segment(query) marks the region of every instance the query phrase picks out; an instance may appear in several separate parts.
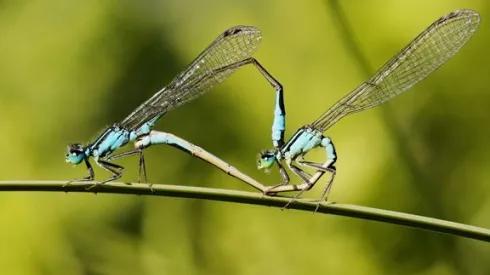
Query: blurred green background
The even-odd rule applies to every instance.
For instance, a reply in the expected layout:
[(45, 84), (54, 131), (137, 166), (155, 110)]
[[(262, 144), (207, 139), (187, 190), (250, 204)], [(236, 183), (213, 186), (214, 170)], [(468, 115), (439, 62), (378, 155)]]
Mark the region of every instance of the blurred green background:
[[(490, 130), (489, 37), (489, 2), (482, 0), (394, 1), (364, 0), (336, 2), (320, 1), (242, 0), (222, 1), (80, 1), (40, 0), (36, 1), (0, 1), (0, 149), (1, 180), (24, 179), (68, 180), (86, 175), (84, 165), (74, 168), (64, 162), (66, 145), (75, 142), (90, 142), (108, 125), (121, 120), (139, 104), (167, 83), (225, 29), (238, 24), (254, 25), (262, 30), (264, 38), (256, 57), (284, 86), (287, 111), (287, 138), (299, 127), (312, 121), (342, 96), (358, 85), (413, 38), (437, 18), (455, 9), (472, 8), (480, 12), (482, 23), (478, 32), (453, 59), (413, 89), (379, 108), (345, 118), (327, 133), (334, 141), (339, 154), (338, 172), (330, 200), (424, 215), (490, 228)], [(480, 242), (369, 221), (235, 204), (171, 198), (65, 193), (2, 193), (0, 197), (0, 270), (2, 274), (327, 274), (490, 274), (489, 245)], [(271, 147), (270, 134), (275, 93), (254, 68), (248, 67), (238, 72), (212, 92), (166, 115), (157, 125), (157, 129), (173, 133), (207, 149), (267, 185), (275, 185), (281, 180), (275, 169), (269, 176), (255, 169), (256, 152)], [(146, 151), (149, 181), (157, 183), (253, 190), (207, 164), (173, 148), (161, 146)], [(118, 161), (128, 169), (123, 181), (136, 180), (137, 157)], [(356, 44), (346, 43), (339, 10), (344, 14)], [(319, 185), (306, 196), (316, 198), (325, 186)], [(323, 151), (318, 150), (309, 156), (320, 161)], [(103, 171), (95, 170), (99, 179), (108, 176)]]

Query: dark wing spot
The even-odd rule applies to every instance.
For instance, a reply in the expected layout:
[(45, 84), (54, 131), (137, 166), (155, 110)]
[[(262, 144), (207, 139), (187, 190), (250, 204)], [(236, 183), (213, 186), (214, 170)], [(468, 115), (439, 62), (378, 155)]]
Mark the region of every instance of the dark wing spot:
[(224, 37), (227, 37), (231, 35), (234, 35), (241, 32), (243, 30), (239, 28), (232, 28), (227, 30), (224, 33)]

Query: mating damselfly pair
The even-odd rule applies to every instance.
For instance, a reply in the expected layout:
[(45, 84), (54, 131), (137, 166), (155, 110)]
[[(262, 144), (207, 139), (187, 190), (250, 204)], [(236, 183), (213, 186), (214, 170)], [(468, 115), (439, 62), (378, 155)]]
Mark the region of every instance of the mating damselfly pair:
[[(77, 164), (85, 162), (89, 174), (86, 178), (70, 181), (94, 181), (94, 171), (88, 159), (93, 158), (97, 165), (113, 175), (109, 178), (91, 186), (97, 186), (120, 178), (124, 170), (122, 166), (115, 164), (112, 160), (131, 155), (139, 155), (139, 181), (142, 173), (146, 182), (144, 150), (152, 145), (167, 144), (199, 157), (234, 175), (236, 169), (196, 146), (169, 133), (152, 130), (157, 120), (169, 111), (182, 105), (210, 90), (240, 68), (249, 64), (253, 64), (275, 89), (275, 105), (272, 131), (273, 149), (262, 151), (257, 164), (259, 169), (269, 169), (276, 163), (282, 178), (282, 183), (268, 187), (255, 182), (250, 184), (265, 194), (273, 195), (280, 192), (299, 191), (290, 202), (306, 190), (310, 190), (327, 171), (332, 174), (324, 189), (320, 202), (327, 200), (336, 172), (337, 153), (331, 139), (323, 134), (328, 129), (342, 118), (350, 114), (380, 105), (407, 90), (430, 74), (457, 53), (478, 28), (480, 18), (477, 12), (467, 9), (454, 11), (438, 19), (433, 23), (383, 66), (369, 79), (340, 100), (314, 121), (298, 129), (286, 143), (284, 139), (285, 125), (285, 109), (282, 85), (252, 56), (258, 48), (262, 38), (261, 33), (257, 28), (249, 26), (238, 26), (228, 29), (209, 45), (187, 68), (153, 96), (142, 104), (120, 123), (116, 123), (107, 129), (92, 143), (85, 146), (78, 144), (70, 144), (66, 158), (67, 162)], [(326, 162), (316, 163), (304, 160), (304, 156), (317, 147), (324, 148), (326, 155)], [(288, 174), (282, 163), (292, 172), (302, 180), (301, 184), (290, 185)], [(117, 154), (113, 153), (131, 141), (135, 143), (135, 149)], [(316, 172), (313, 176), (300, 167), (313, 168)]]

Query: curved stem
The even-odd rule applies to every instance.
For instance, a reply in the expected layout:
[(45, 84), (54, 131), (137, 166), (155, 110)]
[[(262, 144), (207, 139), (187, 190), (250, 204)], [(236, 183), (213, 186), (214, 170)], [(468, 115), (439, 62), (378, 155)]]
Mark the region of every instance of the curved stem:
[[(259, 193), (221, 189), (158, 184), (152, 184), (153, 193), (146, 184), (134, 183), (119, 183), (113, 182), (88, 190), (84, 189), (94, 183), (73, 184), (65, 188), (62, 187), (67, 181), (0, 181), (0, 191), (38, 191), (61, 192), (106, 193), (121, 194), (146, 195), (201, 199), (266, 206), (282, 208), (291, 198), (266, 196)], [(490, 242), (490, 230), (478, 227), (432, 218), (386, 210), (347, 204), (341, 204), (325, 202), (320, 205), (317, 212), (361, 219), (401, 225), (421, 229)], [(317, 205), (317, 201), (298, 199), (290, 204), (289, 208), (299, 210), (314, 212)]]

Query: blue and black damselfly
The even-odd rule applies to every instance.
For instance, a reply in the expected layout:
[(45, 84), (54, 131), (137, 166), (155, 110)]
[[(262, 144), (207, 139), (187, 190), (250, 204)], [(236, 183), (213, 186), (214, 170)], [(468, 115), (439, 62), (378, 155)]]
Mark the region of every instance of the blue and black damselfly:
[[(288, 205), (303, 192), (311, 189), (322, 176), (327, 172), (332, 174), (323, 192), (320, 202), (327, 200), (336, 172), (337, 153), (331, 139), (323, 135), (325, 131), (347, 115), (377, 106), (391, 99), (407, 90), (423, 79), (447, 61), (461, 49), (477, 29), (480, 22), (479, 13), (467, 9), (454, 11), (438, 19), (391, 59), (368, 80), (355, 89), (336, 103), (312, 123), (299, 128), (293, 136), (285, 143), (281, 135), (273, 135), (274, 149), (261, 152), (257, 165), (259, 169), (269, 169), (276, 162), (282, 177), (283, 183), (267, 189), (266, 193), (273, 194), (290, 191), (299, 191), (290, 201)], [(316, 163), (304, 160), (304, 156), (313, 149), (319, 147), (324, 148), (327, 160), (323, 163)], [(289, 185), (289, 177), (281, 162), (284, 162), (292, 172), (302, 180), (302, 184)], [(276, 102), (276, 113), (284, 114), (284, 104), (281, 97)], [(311, 175), (293, 163), (293, 161), (301, 166), (316, 169), (316, 174)], [(283, 115), (274, 121), (280, 123), (274, 127), (279, 130), (285, 128)]]
[[(146, 170), (143, 149), (153, 144), (167, 144), (194, 155), (215, 165), (229, 174), (236, 176), (240, 173), (236, 169), (198, 147), (174, 135), (168, 133), (151, 131), (155, 124), (164, 114), (200, 96), (222, 82), (239, 68), (248, 64), (253, 64), (275, 89), (277, 94), (282, 95), (282, 86), (252, 56), (258, 48), (262, 39), (261, 32), (256, 28), (249, 26), (236, 26), (225, 31), (215, 40), (181, 73), (167, 85), (146, 101), (120, 123), (115, 123), (104, 131), (94, 142), (84, 146), (77, 143), (70, 145), (66, 157), (66, 161), (73, 164), (85, 163), (88, 171), (87, 177), (71, 181), (67, 184), (76, 181), (93, 181), (95, 173), (88, 159), (93, 158), (97, 165), (112, 174), (110, 178), (94, 184), (90, 188), (94, 186), (115, 180), (121, 177), (125, 168), (110, 161), (130, 155), (139, 155), (139, 166), (138, 181), (140, 181), (142, 172), (146, 182)], [(113, 153), (130, 142), (135, 142), (136, 149), (117, 154)], [(241, 174), (243, 180), (263, 192), (264, 186)]]

